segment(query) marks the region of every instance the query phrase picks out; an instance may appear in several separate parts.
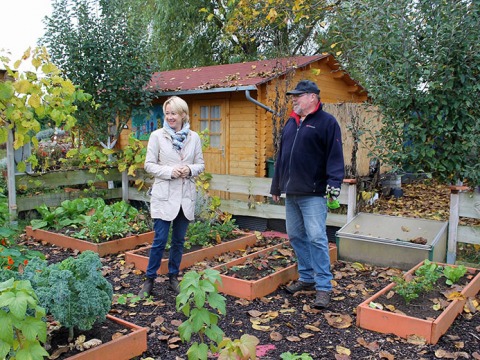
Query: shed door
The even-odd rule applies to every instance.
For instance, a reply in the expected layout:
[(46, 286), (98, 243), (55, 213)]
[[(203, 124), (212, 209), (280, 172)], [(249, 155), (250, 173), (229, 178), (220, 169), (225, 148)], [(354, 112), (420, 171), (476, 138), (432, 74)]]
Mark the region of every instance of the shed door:
[(225, 100), (206, 100), (204, 101), (197, 101), (193, 103), (193, 114), (192, 121), (195, 129), (202, 131), (209, 128), (210, 142), (210, 146), (204, 151), (205, 171), (209, 173), (220, 174), (225, 174), (227, 166), (226, 145), (226, 117)]

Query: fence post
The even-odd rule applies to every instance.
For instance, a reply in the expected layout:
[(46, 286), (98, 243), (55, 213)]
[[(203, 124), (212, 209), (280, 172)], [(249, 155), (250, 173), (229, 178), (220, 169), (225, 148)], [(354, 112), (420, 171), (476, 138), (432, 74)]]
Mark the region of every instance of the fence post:
[(130, 201), (129, 200), (129, 188), (128, 173), (126, 170), (121, 173), (122, 175), (122, 200), (126, 202)]
[(450, 186), (450, 209), (448, 231), (448, 237), (447, 260), (447, 264), (455, 264), (456, 258), (457, 236), (458, 232), (459, 216), (459, 211), (460, 199), (459, 192), (463, 190), (467, 190), (469, 188), (465, 186)]
[(356, 213), (356, 200), (357, 196), (356, 179), (344, 179), (344, 183), (348, 184), (348, 190), (347, 211), (347, 216), (346, 223), (350, 222), (354, 217)]

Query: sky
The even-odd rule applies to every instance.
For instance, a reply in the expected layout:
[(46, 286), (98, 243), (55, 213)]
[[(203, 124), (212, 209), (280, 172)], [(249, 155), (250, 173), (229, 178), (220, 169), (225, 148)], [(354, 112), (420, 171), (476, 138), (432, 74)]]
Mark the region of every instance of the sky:
[(41, 20), (46, 16), (50, 16), (52, 11), (51, 4), (52, 0), (0, 0), (0, 6), (2, 17), (0, 21), (0, 49), (6, 49), (13, 53), (9, 56), (12, 61), (18, 60), (26, 49), (30, 46), (35, 47), (39, 37), (43, 36), (44, 32), (44, 26)]

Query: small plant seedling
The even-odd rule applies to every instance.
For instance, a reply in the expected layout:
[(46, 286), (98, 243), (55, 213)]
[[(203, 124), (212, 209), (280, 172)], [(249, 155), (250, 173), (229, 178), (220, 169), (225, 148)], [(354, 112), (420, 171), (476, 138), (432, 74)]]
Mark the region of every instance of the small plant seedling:
[(309, 354), (305, 353), (300, 354), (288, 352), (284, 352), (286, 353), (282, 353), (280, 356), (282, 360), (313, 360), (313, 359)]
[(443, 275), (447, 278), (446, 283), (451, 286), (456, 283), (464, 276), (467, 271), (467, 269), (464, 265), (460, 265), (456, 267), (450, 266), (445, 266), (443, 270)]
[(206, 360), (209, 351), (218, 353), (218, 360), (236, 359), (241, 360), (256, 359), (256, 346), (259, 341), (256, 337), (246, 334), (239, 339), (232, 340), (224, 336), (224, 332), (218, 325), (219, 316), (226, 314), (226, 299), (218, 293), (218, 285), (221, 281), (220, 274), (217, 270), (207, 269), (200, 272), (192, 271), (186, 272), (180, 284), (180, 292), (176, 299), (176, 309), (189, 318), (178, 327), (180, 338), (185, 342), (190, 342), (192, 334), (198, 334), (201, 341), (193, 343), (187, 351), (188, 360)]
[(144, 299), (142, 299), (136, 294), (129, 293), (127, 294), (120, 294), (117, 299), (117, 303), (122, 305), (126, 305), (129, 302), (131, 306), (133, 306), (137, 303), (142, 300), (148, 299), (148, 297)]

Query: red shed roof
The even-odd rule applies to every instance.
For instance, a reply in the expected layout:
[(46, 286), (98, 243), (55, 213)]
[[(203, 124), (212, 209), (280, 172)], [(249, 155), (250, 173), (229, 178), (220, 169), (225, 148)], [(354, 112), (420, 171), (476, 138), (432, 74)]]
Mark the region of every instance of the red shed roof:
[[(329, 66), (334, 70), (338, 70), (339, 66), (331, 54), (323, 54), (312, 56), (303, 56), (229, 64), (209, 66), (185, 69), (157, 72), (153, 74), (150, 84), (150, 90), (163, 93), (176, 92), (186, 92), (224, 88), (222, 89), (234, 91), (237, 87), (254, 87), (284, 74), (290, 70), (307, 66), (312, 63), (325, 58), (329, 58)], [(353, 84), (359, 85), (347, 75), (342, 78), (343, 80)]]

